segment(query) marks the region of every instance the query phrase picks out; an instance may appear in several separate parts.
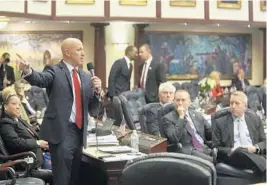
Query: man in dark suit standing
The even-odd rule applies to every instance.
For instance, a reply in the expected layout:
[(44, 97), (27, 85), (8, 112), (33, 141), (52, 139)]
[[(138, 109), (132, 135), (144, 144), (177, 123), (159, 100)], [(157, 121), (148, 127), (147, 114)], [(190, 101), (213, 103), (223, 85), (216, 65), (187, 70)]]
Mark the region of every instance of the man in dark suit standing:
[(15, 80), (14, 70), (13, 67), (9, 66), (8, 64), (10, 61), (10, 54), (8, 53), (3, 53), (1, 58), (0, 59), (0, 91), (1, 91), (6, 87), (11, 85), (14, 84)]
[(206, 144), (208, 140), (211, 140), (211, 126), (205, 119), (201, 114), (189, 108), (191, 101), (190, 96), (188, 92), (184, 90), (178, 90), (175, 94), (174, 101), (176, 105), (176, 110), (173, 111), (164, 116), (163, 121), (163, 126), (165, 134), (168, 140), (172, 144), (178, 144), (178, 143), (182, 144), (182, 151), (180, 152), (187, 154), (197, 156), (213, 162), (213, 158), (210, 156), (211, 150)]
[(130, 82), (133, 65), (132, 67), (131, 61), (136, 59), (137, 55), (137, 48), (133, 46), (128, 46), (125, 50), (125, 56), (122, 58), (115, 61), (112, 66), (111, 69), (109, 76), (108, 87), (108, 94), (111, 99), (112, 99), (113, 96), (117, 96), (121, 94), (123, 92), (130, 90)]
[(158, 89), (160, 84), (166, 81), (166, 72), (164, 64), (159, 62), (154, 59), (153, 59), (150, 46), (147, 44), (143, 44), (139, 49), (139, 54), (140, 58), (144, 63), (140, 66), (139, 71), (139, 87), (145, 91), (145, 95), (146, 101), (147, 103), (158, 102)]
[(212, 138), (213, 144), (218, 150), (217, 160), (222, 161), (238, 168), (245, 169), (251, 169), (255, 170), (260, 174), (265, 174), (266, 166), (266, 138), (261, 120), (257, 115), (251, 112), (245, 110), (247, 107), (247, 98), (245, 94), (241, 91), (237, 91), (231, 94), (230, 101), (230, 112), (226, 114), (221, 117), (211, 120), (214, 127)]
[(92, 110), (95, 106), (98, 107), (98, 100), (97, 96), (101, 93), (101, 80), (95, 76), (91, 77), (88, 73), (84, 72), (79, 66), (83, 65), (84, 57), (84, 50), (82, 42), (80, 40), (73, 38), (68, 38), (63, 41), (61, 47), (63, 59), (60, 63), (40, 73), (32, 69), (26, 61), (22, 59), (20, 63), (20, 68), (23, 72), (24, 77), (31, 85), (35, 85), (49, 90), (49, 103), (45, 113), (41, 127), (41, 137), (47, 141), (48, 141), (51, 154), (53, 178), (54, 185), (77, 185), (79, 169), (82, 153), (82, 146), (86, 147), (88, 116), (88, 111)]

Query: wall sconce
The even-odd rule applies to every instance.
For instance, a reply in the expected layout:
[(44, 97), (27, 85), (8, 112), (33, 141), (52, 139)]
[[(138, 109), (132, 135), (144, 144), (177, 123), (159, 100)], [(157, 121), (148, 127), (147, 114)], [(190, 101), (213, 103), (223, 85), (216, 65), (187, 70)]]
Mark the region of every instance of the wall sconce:
[(112, 43), (112, 46), (113, 44), (117, 51), (118, 50), (125, 50), (126, 48), (129, 44), (130, 43)]

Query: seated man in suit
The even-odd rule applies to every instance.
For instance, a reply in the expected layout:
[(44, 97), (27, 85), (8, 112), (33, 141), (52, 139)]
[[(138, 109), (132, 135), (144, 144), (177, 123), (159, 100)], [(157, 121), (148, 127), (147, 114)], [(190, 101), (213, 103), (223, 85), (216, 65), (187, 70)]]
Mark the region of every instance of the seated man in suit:
[(201, 114), (193, 110), (189, 109), (190, 103), (191, 105), (190, 94), (185, 90), (178, 90), (175, 94), (174, 101), (176, 105), (176, 110), (173, 111), (164, 116), (163, 121), (163, 126), (165, 134), (168, 140), (172, 144), (182, 143), (182, 151), (180, 152), (187, 154), (197, 156), (213, 162), (213, 158), (210, 156), (211, 152), (210, 148), (206, 144), (208, 139), (211, 139), (211, 126), (204, 118)]
[(27, 151), (33, 151), (36, 155), (36, 167), (41, 166), (43, 162), (42, 149), (47, 151), (48, 147), (48, 143), (43, 140), (39, 140), (38, 134), (32, 128), (30, 124), (21, 119), (21, 105), (20, 98), (14, 93), (10, 93), (3, 96), (4, 101), (2, 109), (0, 124), (0, 133), (5, 145), (5, 146), (10, 154), (14, 154)]
[(265, 173), (266, 167), (266, 138), (263, 127), (262, 122), (258, 116), (252, 112), (246, 111), (247, 105), (247, 97), (242, 91), (237, 91), (232, 93), (230, 99), (230, 112), (222, 117), (212, 120), (212, 123), (214, 127), (212, 138), (213, 144), (218, 150), (217, 160), (222, 161), (231, 165), (238, 168), (245, 169), (249, 169), (256, 170), (256, 172), (260, 174)]
[[(173, 102), (174, 98), (174, 94), (176, 90), (176, 89), (172, 84), (168, 82), (163, 82), (165, 83), (160, 84), (159, 89), (159, 106), (158, 108), (167, 104)], [(154, 110), (147, 111), (147, 119), (146, 121), (148, 132), (153, 135), (158, 135), (160, 134), (158, 122), (158, 109), (154, 109)]]

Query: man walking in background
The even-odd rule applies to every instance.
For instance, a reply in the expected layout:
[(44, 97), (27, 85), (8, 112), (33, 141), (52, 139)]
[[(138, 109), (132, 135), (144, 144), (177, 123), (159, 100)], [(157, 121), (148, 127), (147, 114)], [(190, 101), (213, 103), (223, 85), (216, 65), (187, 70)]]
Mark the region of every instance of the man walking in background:
[(122, 58), (115, 61), (112, 66), (111, 69), (109, 76), (108, 87), (108, 94), (111, 99), (115, 96), (117, 96), (119, 95), (123, 92), (130, 90), (130, 83), (131, 75), (133, 67), (131, 63), (130, 62), (136, 59), (137, 55), (137, 48), (133, 46), (128, 46), (125, 50), (125, 56)]
[(145, 91), (145, 95), (146, 103), (158, 102), (158, 89), (160, 84), (166, 81), (166, 72), (164, 64), (159, 62), (154, 59), (153, 60), (151, 48), (148, 44), (143, 44), (139, 49), (139, 55), (142, 62), (145, 62), (140, 66), (139, 71), (139, 79), (140, 77), (139, 83), (139, 87)]

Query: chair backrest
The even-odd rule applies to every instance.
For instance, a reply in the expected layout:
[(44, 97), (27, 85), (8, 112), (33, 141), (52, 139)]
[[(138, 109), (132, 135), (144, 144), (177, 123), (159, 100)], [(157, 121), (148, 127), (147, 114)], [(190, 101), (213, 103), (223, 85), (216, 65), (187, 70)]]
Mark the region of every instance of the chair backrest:
[(177, 90), (183, 89), (182, 88), (182, 87), (180, 83), (178, 82), (176, 82), (172, 84), (176, 89)]
[(4, 142), (0, 134), (0, 154), (3, 155), (9, 155), (9, 154), (4, 144)]
[(114, 111), (114, 118), (115, 120), (114, 125), (119, 126), (121, 124), (123, 116), (122, 104), (120, 98), (117, 96), (115, 96), (113, 97), (112, 106), (114, 110), (113, 113)]
[(119, 97), (122, 103), (122, 108), (124, 117), (127, 125), (128, 125), (129, 129), (133, 130), (136, 129), (135, 123), (139, 123), (139, 109), (145, 105), (146, 104), (145, 97), (143, 92), (138, 92), (126, 91), (128, 92), (123, 92)]
[(248, 88), (247, 86), (246, 94), (248, 98), (248, 107), (255, 112), (257, 111), (257, 107), (261, 105), (261, 102), (259, 94), (260, 88), (255, 87), (251, 86), (249, 86)]
[[(157, 128), (157, 133), (159, 133), (158, 118), (158, 110), (160, 106), (160, 103), (150, 103), (141, 108), (139, 114), (139, 118), (141, 127), (141, 131), (146, 133), (153, 134), (156, 130), (153, 130)], [(149, 124), (153, 124), (153, 129), (152, 131), (150, 127), (150, 126), (147, 125)]]
[(176, 185), (180, 184), (187, 185), (216, 185), (216, 171), (214, 165), (208, 161), (200, 158), (188, 155), (175, 153), (156, 153), (154, 154), (150, 154), (144, 157), (139, 158), (128, 162), (125, 167), (122, 173), (122, 185), (167, 185)]
[(170, 103), (162, 107), (160, 107), (158, 111), (159, 111), (158, 113), (159, 129), (161, 136), (166, 138), (166, 137), (163, 127), (162, 121), (164, 116), (174, 110), (175, 110), (176, 107), (174, 103)]

